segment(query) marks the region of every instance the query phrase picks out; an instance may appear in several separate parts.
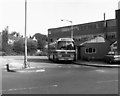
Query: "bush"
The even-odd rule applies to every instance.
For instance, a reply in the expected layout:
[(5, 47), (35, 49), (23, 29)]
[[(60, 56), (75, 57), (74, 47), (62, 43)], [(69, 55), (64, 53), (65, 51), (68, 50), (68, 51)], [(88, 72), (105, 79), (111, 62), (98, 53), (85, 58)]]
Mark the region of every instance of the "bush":
[[(13, 51), (16, 52), (16, 53), (22, 55), (20, 54), (24, 54), (25, 50), (25, 46), (24, 39), (21, 39), (15, 42), (14, 43), (13, 47)], [(37, 43), (31, 39), (28, 39), (27, 42), (27, 51), (29, 55), (32, 55), (36, 53), (37, 47)]]

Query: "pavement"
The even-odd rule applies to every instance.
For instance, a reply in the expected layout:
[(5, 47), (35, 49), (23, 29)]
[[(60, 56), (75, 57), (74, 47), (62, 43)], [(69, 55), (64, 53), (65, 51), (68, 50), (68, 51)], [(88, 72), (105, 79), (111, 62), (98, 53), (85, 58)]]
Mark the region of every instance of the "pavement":
[[(24, 68), (24, 64), (23, 60), (19, 60), (21, 61), (17, 60), (9, 59), (7, 60), (3, 58), (0, 58), (0, 59), (2, 62), (1, 66), (2, 65), (6, 70), (7, 68), (6, 64), (9, 64), (9, 67), (10, 71), (8, 72), (43, 72), (44, 70), (44, 68), (42, 68), (42, 65), (38, 63), (36, 64), (32, 64), (33, 62), (30, 64), (31, 65), (26, 68)], [(120, 66), (120, 64), (109, 64), (102, 61), (88, 61), (78, 60), (72, 63), (74, 63), (74, 64), (86, 66), (97, 67), (106, 67), (115, 68), (119, 68)]]
[[(15, 64), (13, 63), (14, 64), (10, 63), (10, 71), (9, 72), (44, 72), (46, 70), (43, 68), (40, 67), (40, 65), (37, 66), (37, 65), (34, 66), (31, 64), (32, 66), (29, 66), (26, 68), (23, 67), (23, 63), (21, 65), (20, 64), (16, 64), (19, 65), (19, 67), (18, 66), (15, 66)], [(91, 66), (91, 67), (109, 67), (109, 68), (119, 68), (120, 66), (119, 64), (109, 64), (101, 61), (82, 61), (82, 60), (78, 60), (78, 61), (74, 62), (74, 64), (77, 64), (77, 65), (83, 65), (83, 66)], [(11, 64), (13, 65), (12, 67)], [(14, 70), (14, 71), (11, 71)], [(21, 67), (20, 67), (21, 66)], [(7, 71), (7, 70), (6, 71)]]
[[(40, 64), (38, 63), (32, 63), (34, 62), (30, 63), (28, 61), (28, 65), (27, 68), (24, 68), (24, 60), (23, 59), (19, 60), (17, 60), (9, 58), (4, 58), (0, 57), (0, 62), (1, 60), (0, 64), (0, 68), (1, 68), (6, 71), (9, 72), (43, 72), (46, 70), (42, 67), (42, 63), (40, 67)], [(10, 68), (7, 68), (8, 67)]]
[(99, 67), (105, 67), (118, 68), (120, 67), (120, 64), (115, 64), (117, 63), (113, 64), (109, 64), (102, 61), (88, 61), (78, 60), (74, 62), (75, 64), (80, 65), (86, 66)]
[[(39, 66), (36, 66), (32, 67), (34, 66), (29, 66), (25, 68), (23, 66), (19, 67), (19, 68), (15, 66), (11, 66), (12, 62), (9, 66), (10, 66), (8, 70), (7, 66), (4, 66), (5, 70), (8, 72), (22, 72), (20, 73), (26, 72), (24, 73), (29, 72), (44, 72), (45, 70), (45, 68), (41, 68), (39, 64)], [(22, 62), (21, 66), (23, 64)], [(19, 64), (19, 66), (20, 66), (20, 65)]]

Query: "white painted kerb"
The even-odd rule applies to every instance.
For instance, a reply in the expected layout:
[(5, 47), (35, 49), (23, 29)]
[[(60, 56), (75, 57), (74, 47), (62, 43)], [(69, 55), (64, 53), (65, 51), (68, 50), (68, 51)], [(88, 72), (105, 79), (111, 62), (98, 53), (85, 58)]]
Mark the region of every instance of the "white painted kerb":
[(23, 69), (24, 68), (24, 64), (16, 62), (12, 62), (10, 63), (9, 64), (9, 68), (10, 70), (19, 69)]

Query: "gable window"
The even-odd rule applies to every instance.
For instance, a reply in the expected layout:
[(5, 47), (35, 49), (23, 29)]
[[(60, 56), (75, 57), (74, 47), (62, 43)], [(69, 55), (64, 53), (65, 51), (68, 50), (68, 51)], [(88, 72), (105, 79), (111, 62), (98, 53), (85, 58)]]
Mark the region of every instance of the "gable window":
[(85, 53), (89, 54), (96, 53), (96, 48), (86, 48), (85, 51)]

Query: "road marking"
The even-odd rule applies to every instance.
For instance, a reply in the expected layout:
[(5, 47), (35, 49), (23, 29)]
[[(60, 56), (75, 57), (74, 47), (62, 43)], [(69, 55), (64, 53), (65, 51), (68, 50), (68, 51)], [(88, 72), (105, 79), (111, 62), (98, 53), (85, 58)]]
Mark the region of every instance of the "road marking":
[(16, 71), (19, 72), (45, 72), (45, 69), (41, 69), (37, 70), (26, 70)]
[(105, 72), (105, 70), (97, 70), (95, 71), (101, 72)]
[(2, 90), (3, 92), (6, 91), (15, 91), (22, 90), (31, 89), (40, 88), (38, 87), (30, 87), (28, 88), (23, 88), (11, 89)]
[(62, 66), (59, 66), (57, 67), (62, 68)]
[[(0, 90), (1, 91), (3, 92), (8, 91), (16, 91), (25, 90), (29, 90), (39, 88), (47, 88), (45, 87), (29, 87), (27, 88), (20, 88), (10, 89)], [(49, 86), (47, 87), (58, 87), (58, 85), (56, 83), (55, 85)]]
[(114, 82), (118, 82), (118, 80), (108, 80), (106, 81), (98, 81), (95, 83), (107, 83)]
[(40, 69), (42, 70), (36, 70), (36, 72), (45, 72), (45, 69)]
[(58, 87), (58, 85), (51, 85), (54, 87)]

